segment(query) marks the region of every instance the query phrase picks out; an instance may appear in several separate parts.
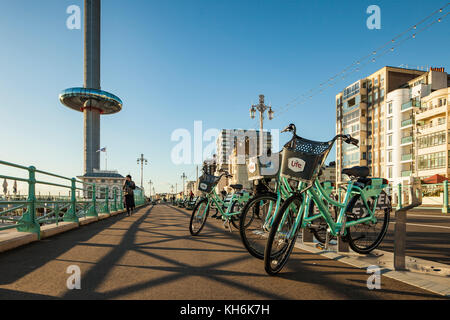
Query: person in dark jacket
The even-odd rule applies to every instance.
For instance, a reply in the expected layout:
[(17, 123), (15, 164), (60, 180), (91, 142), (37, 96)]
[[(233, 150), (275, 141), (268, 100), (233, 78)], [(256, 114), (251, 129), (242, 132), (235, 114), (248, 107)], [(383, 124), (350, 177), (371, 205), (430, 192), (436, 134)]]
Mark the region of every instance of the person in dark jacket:
[(130, 175), (127, 175), (125, 182), (123, 186), (123, 189), (125, 197), (125, 204), (127, 212), (127, 216), (130, 216), (135, 206), (134, 199), (134, 194), (135, 184), (132, 180)]

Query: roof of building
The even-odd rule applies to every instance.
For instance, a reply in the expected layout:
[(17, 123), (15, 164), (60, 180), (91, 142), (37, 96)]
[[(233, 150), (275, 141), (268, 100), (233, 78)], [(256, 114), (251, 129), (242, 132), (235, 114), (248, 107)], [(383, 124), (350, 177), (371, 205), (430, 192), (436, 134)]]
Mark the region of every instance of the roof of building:
[(86, 173), (82, 176), (79, 177), (90, 178), (126, 178), (121, 175), (122, 174), (117, 173), (107, 172), (95, 172), (91, 173)]

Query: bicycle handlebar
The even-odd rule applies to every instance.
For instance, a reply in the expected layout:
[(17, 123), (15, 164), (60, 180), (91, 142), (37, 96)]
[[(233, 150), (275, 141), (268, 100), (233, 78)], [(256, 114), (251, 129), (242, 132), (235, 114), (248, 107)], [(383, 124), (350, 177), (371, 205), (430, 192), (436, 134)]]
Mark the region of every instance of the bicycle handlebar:
[[(329, 142), (334, 143), (338, 138), (342, 138), (343, 139), (345, 143), (355, 145), (353, 146), (359, 147), (359, 140), (355, 138), (351, 137), (351, 135), (349, 134), (339, 134), (337, 135)], [(296, 131), (296, 125), (291, 123), (281, 131), (281, 133), (288, 132), (292, 132), (294, 138), (295, 137), (297, 136)]]

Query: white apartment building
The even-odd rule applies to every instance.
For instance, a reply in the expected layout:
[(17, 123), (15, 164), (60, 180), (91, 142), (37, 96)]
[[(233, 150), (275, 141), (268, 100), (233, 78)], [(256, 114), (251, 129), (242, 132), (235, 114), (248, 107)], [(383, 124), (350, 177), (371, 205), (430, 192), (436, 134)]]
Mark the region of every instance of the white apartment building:
[(449, 86), (449, 76), (441, 69), (437, 71), (433, 69), (409, 81), (404, 86), (389, 93), (386, 99), (386, 157), (385, 162), (387, 177), (393, 185), (409, 183), (411, 175), (422, 179), (437, 174), (448, 176), (448, 144), (447, 140), (448, 124), (448, 113), (447, 106)]

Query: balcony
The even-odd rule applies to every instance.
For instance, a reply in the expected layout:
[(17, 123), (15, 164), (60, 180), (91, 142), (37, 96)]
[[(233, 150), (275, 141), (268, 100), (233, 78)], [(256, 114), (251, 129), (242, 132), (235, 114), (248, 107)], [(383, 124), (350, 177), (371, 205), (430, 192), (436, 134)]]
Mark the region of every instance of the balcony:
[(406, 136), (408, 137), (403, 137), (401, 140), (401, 144), (403, 144), (412, 143), (413, 139), (413, 137), (411, 136)]
[(413, 104), (412, 106), (412, 101), (408, 101), (410, 102), (404, 103), (402, 104), (401, 109), (402, 111), (412, 108)]
[(403, 156), (402, 154), (401, 161), (407, 161), (412, 160), (412, 154), (404, 154)]
[(413, 124), (413, 120), (412, 119), (409, 119), (405, 120), (401, 122), (401, 126), (402, 128)]
[(402, 177), (407, 177), (411, 176), (412, 172), (413, 171), (402, 171), (402, 174), (401, 172)]

